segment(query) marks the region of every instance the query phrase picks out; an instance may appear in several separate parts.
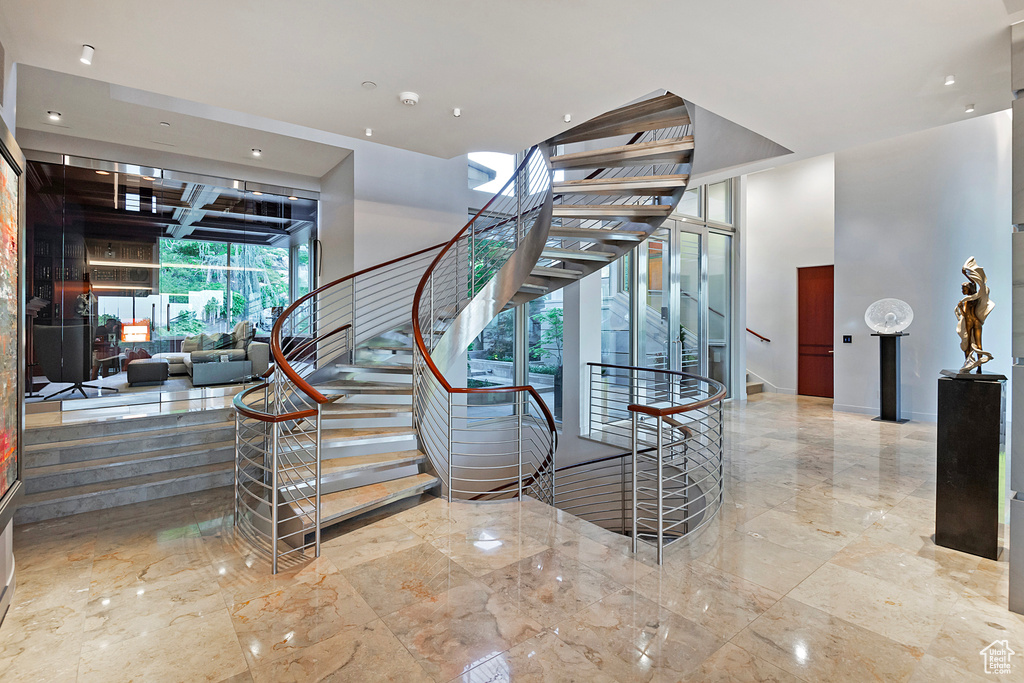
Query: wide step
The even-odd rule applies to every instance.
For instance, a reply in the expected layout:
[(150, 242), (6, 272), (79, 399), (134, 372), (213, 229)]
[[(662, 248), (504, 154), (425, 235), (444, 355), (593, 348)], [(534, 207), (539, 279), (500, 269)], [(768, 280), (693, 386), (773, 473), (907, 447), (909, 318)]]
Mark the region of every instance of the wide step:
[(605, 167), (618, 167), (637, 166), (654, 163), (683, 163), (689, 159), (694, 146), (693, 135), (680, 138), (673, 138), (651, 142), (578, 152), (552, 157), (550, 161), (553, 169), (581, 169)]
[(321, 476), (323, 477), (353, 474), (359, 472), (396, 467), (424, 462), (426, 457), (421, 451), (415, 450), (400, 451), (326, 459), (321, 461)]
[(557, 238), (592, 241), (597, 242), (639, 242), (646, 238), (646, 233), (642, 231), (614, 230), (561, 226), (552, 226), (549, 231), (549, 238)]
[(591, 261), (606, 262), (610, 261), (616, 257), (616, 253), (593, 250), (581, 250), (550, 248), (545, 248), (542, 252), (542, 258), (569, 261)]

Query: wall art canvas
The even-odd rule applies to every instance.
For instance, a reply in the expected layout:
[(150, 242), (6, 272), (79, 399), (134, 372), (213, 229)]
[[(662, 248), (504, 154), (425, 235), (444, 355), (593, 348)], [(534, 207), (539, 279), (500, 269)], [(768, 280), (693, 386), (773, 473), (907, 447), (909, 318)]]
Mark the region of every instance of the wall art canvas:
[(19, 211), (18, 176), (13, 167), (0, 156), (0, 500), (18, 479), (18, 434), (19, 418), (18, 407), (19, 395), (18, 372), (19, 348)]

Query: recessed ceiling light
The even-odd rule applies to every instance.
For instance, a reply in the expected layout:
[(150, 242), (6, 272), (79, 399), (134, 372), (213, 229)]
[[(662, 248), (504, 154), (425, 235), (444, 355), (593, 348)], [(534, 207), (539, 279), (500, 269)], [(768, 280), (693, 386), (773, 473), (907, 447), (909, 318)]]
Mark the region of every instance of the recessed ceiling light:
[(82, 47), (82, 53), (80, 59), (81, 63), (88, 65), (91, 65), (95, 49), (92, 45), (84, 44)]
[(954, 75), (949, 75), (945, 77), (944, 85), (949, 86), (955, 84), (955, 79)]
[(61, 117), (61, 113), (56, 111), (51, 110), (47, 112), (47, 113), (50, 120), (55, 121), (60, 121)]
[(101, 175), (109, 175), (111, 174), (107, 171), (103, 170), (96, 170), (95, 173)]
[(367, 80), (362, 82), (361, 85), (364, 89), (369, 90), (373, 90), (378, 86), (375, 82)]
[(975, 105), (973, 104), (967, 104), (965, 108), (965, 113), (971, 113), (975, 111)]
[(571, 114), (565, 114), (565, 117), (564, 115), (563, 119), (565, 123), (570, 123), (571, 121)]
[(161, 126), (166, 127), (170, 127), (171, 125), (170, 123), (165, 121), (161, 121), (159, 124)]
[(370, 128), (366, 128), (365, 130), (365, 134), (367, 137), (371, 137), (372, 135), (372, 129)]
[(459, 108), (454, 108), (453, 111), (453, 116), (457, 118), (461, 116), (461, 109)]
[(292, 201), (297, 201), (299, 197), (295, 196), (289, 196), (288, 199)]
[(258, 191), (253, 191), (252, 194), (256, 196), (262, 196), (263, 194), (262, 192)]
[(252, 151), (252, 156), (256, 157), (260, 157), (262, 153), (262, 150), (257, 148), (252, 148), (251, 153)]

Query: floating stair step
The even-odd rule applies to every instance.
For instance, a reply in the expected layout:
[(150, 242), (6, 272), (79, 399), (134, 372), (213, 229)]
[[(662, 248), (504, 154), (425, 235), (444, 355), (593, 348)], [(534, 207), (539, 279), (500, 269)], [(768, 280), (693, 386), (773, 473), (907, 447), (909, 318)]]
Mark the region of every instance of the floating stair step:
[(328, 448), (405, 441), (415, 437), (415, 428), (410, 427), (382, 427), (323, 429), (321, 433), (321, 448)]
[(187, 449), (179, 448), (128, 454), (106, 458), (28, 468), (24, 470), (26, 491), (30, 494), (61, 489), (69, 489), (85, 485), (188, 468), (202, 465), (233, 461), (236, 442), (232, 439)]
[(671, 205), (628, 204), (604, 204), (602, 205), (556, 205), (553, 209), (552, 215), (556, 218), (590, 220), (603, 220), (634, 221), (667, 218), (675, 207)]
[(541, 258), (568, 261), (592, 261), (607, 262), (616, 258), (616, 254), (612, 252), (608, 252), (593, 250), (581, 250), (554, 248), (546, 248), (542, 251)]
[(575, 280), (580, 278), (584, 275), (583, 271), (564, 268), (558, 268), (539, 266), (535, 266), (530, 275), (536, 277), (561, 278)]
[(411, 413), (412, 409), (411, 404), (373, 404), (353, 403), (345, 401), (326, 403), (322, 408), (322, 414), (326, 417), (332, 419), (343, 418), (347, 419), (396, 417), (405, 414)]
[(690, 120), (683, 100), (675, 95), (667, 94), (607, 112), (574, 127), (552, 138), (554, 144), (567, 144), (607, 137), (689, 124)]
[(336, 364), (335, 368), (344, 372), (350, 372), (400, 374), (412, 374), (412, 366), (408, 364), (388, 363), (384, 362), (378, 363), (367, 361), (354, 364)]
[(612, 230), (562, 226), (552, 226), (549, 231), (549, 237), (574, 239), (598, 242), (639, 242), (644, 240), (648, 234), (642, 231)]
[[(339, 522), (390, 503), (422, 493), (440, 484), (440, 480), (430, 474), (419, 474), (357, 488), (321, 495), (321, 522), (322, 526)], [(311, 512), (308, 508), (305, 512)]]
[(234, 475), (234, 463), (229, 461), (134, 477), (124, 478), (71, 488), (24, 495), (15, 514), (15, 522), (21, 524), (114, 507), (230, 485)]
[(361, 350), (378, 351), (389, 351), (395, 353), (406, 353), (411, 354), (414, 350), (412, 346), (390, 345), (382, 346), (361, 346), (356, 350), (363, 351)]
[(356, 381), (352, 380), (335, 380), (318, 386), (317, 390), (326, 395), (370, 394), (412, 394), (411, 384)]
[(685, 174), (667, 175), (613, 178), (602, 178), (566, 181), (553, 184), (553, 192), (557, 194), (586, 194), (619, 195), (660, 196), (669, 195), (687, 185), (689, 176)]
[(546, 286), (532, 284), (528, 283), (523, 283), (525, 284), (521, 285), (518, 291), (531, 294), (542, 294), (548, 292), (550, 288)]
[(585, 169), (589, 168), (637, 166), (654, 163), (682, 163), (690, 158), (694, 144), (692, 135), (679, 138), (671, 138), (658, 141), (591, 150), (555, 156), (550, 159), (552, 169)]
[(321, 461), (321, 477), (329, 477), (337, 478), (362, 472), (416, 464), (424, 462), (426, 458), (425, 454), (417, 450), (400, 451), (326, 459)]

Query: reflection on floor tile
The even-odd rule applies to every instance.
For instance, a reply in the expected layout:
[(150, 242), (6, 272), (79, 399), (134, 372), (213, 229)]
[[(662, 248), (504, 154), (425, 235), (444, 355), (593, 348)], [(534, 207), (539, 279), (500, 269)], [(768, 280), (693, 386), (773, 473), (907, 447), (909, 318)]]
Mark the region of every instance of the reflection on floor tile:
[[(1008, 566), (934, 546), (934, 425), (890, 425), (832, 411), (828, 401), (767, 394), (725, 409), (726, 499), (719, 516), (696, 537), (669, 547), (659, 568), (649, 545), (632, 554), (630, 539), (533, 500), (482, 505), (434, 500), (325, 532), (321, 558), (286, 562), (275, 577), (266, 559), (234, 535), (230, 488), (16, 527), (17, 592), (0, 633), (0, 680), (7, 681), (338, 681), (582, 682), (629, 681), (964, 681), (987, 680), (979, 650), (1004, 638), (1016, 652), (1024, 652), (1024, 618), (1006, 611)], [(168, 397), (159, 411), (197, 410), (204, 406), (195, 396)], [(109, 408), (95, 407), (67, 419), (109, 419)], [(43, 424), (56, 423), (53, 412), (33, 416)], [(230, 398), (207, 397), (210, 406)]]

